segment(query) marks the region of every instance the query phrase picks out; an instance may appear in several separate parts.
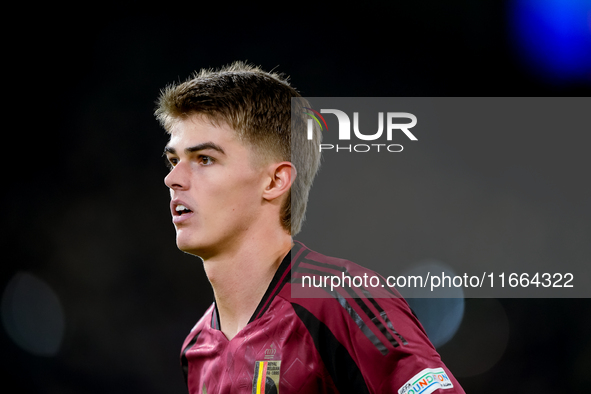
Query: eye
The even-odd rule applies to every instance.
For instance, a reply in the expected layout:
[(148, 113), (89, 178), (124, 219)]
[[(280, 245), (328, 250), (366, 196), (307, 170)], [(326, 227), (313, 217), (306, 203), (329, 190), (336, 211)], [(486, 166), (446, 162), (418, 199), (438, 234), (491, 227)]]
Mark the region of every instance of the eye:
[(206, 166), (210, 165), (214, 163), (214, 159), (208, 156), (205, 156), (203, 155), (199, 157), (199, 162), (200, 160), (201, 164)]
[(174, 157), (166, 157), (165, 159), (165, 163), (168, 168), (172, 170), (172, 169), (178, 162), (178, 158)]

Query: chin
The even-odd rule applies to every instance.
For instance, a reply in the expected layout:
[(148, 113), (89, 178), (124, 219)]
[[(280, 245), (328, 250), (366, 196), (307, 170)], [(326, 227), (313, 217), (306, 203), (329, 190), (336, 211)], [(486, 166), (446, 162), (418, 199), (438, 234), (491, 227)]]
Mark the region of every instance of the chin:
[(199, 251), (202, 249), (199, 246), (191, 243), (186, 242), (182, 242), (178, 240), (177, 241), (177, 245), (178, 249), (186, 253), (195, 255), (199, 255)]
[(194, 240), (187, 236), (189, 234), (184, 234), (183, 235), (181, 231), (177, 232), (176, 242), (178, 249), (179, 249), (184, 252), (193, 254), (193, 250), (200, 248), (198, 247), (198, 243)]
[(208, 249), (202, 242), (198, 242), (194, 239), (188, 239), (188, 237), (180, 236), (180, 234), (177, 234), (177, 245), (178, 249), (188, 254), (194, 255), (198, 257), (202, 257), (207, 254), (206, 250)]

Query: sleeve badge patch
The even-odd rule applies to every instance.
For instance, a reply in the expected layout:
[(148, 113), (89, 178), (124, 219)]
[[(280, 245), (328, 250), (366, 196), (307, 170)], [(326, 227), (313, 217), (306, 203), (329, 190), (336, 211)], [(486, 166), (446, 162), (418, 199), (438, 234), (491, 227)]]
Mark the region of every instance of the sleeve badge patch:
[(423, 370), (414, 376), (398, 390), (398, 394), (429, 394), (438, 389), (448, 389), (453, 388), (453, 384), (446, 373), (442, 368), (432, 369), (428, 368)]

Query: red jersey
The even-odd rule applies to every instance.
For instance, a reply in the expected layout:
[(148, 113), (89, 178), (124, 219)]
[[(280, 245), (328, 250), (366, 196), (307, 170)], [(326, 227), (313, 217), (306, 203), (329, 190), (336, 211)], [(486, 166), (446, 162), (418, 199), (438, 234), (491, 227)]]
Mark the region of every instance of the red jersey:
[[(290, 253), (283, 260), (265, 294), (248, 324), (231, 341), (221, 332), (215, 302), (206, 312), (183, 343), (181, 362), (190, 394), (237, 393), (259, 394), (282, 393), (373, 393), (428, 394), (434, 392), (445, 394), (464, 393), (463, 389), (442, 362), (420, 323), (414, 315), (406, 302), (395, 290), (385, 288), (353, 289), (344, 285), (338, 288), (314, 288), (309, 291), (330, 292), (330, 298), (293, 298), (291, 289), (301, 283), (301, 275), (379, 275), (351, 262), (321, 255), (296, 242)], [(391, 292), (390, 297), (382, 298), (384, 291)]]

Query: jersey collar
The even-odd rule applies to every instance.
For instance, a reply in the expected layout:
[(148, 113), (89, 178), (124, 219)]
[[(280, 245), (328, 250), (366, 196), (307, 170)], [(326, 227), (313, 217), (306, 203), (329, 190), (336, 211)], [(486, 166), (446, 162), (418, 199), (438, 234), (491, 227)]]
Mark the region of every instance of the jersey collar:
[[(298, 241), (294, 241), (294, 245), (290, 251), (284, 258), (278, 268), (264, 295), (248, 323), (249, 324), (262, 316), (268, 308), (275, 297), (280, 292), (284, 285), (291, 280), (291, 269), (292, 261), (295, 261), (306, 247)], [(211, 328), (218, 330), (221, 330), (217, 305), (214, 301), (215, 307), (212, 313)]]

